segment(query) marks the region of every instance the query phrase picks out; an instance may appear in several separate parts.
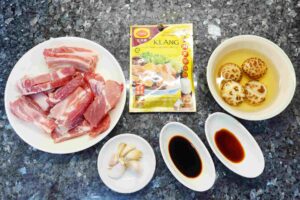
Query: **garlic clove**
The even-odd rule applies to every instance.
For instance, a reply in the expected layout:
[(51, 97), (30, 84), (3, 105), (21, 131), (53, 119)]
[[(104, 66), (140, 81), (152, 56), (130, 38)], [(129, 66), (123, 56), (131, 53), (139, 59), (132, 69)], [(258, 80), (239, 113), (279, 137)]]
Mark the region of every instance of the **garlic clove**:
[(116, 165), (108, 170), (108, 176), (114, 179), (117, 179), (121, 177), (124, 173), (126, 169), (126, 167), (120, 163), (118, 162)]
[(118, 163), (119, 161), (122, 165), (126, 166), (127, 164), (125, 159), (123, 158), (125, 157), (121, 157), (118, 159)]
[(125, 144), (127, 143), (121, 143), (118, 145), (118, 149), (117, 153), (118, 157), (122, 157), (120, 156), (127, 145)]
[(114, 166), (118, 163), (118, 155), (116, 154), (112, 154), (111, 158), (109, 162), (109, 166), (110, 168)]
[(125, 156), (125, 160), (126, 162), (132, 160), (139, 160), (142, 156), (142, 152), (139, 150), (136, 149), (131, 151)]
[(142, 167), (140, 162), (135, 160), (132, 160), (128, 162), (127, 165), (128, 169), (139, 175), (142, 173)]
[(136, 148), (134, 145), (127, 144), (123, 151), (122, 152), (120, 156), (121, 157), (123, 157), (127, 155), (128, 153)]

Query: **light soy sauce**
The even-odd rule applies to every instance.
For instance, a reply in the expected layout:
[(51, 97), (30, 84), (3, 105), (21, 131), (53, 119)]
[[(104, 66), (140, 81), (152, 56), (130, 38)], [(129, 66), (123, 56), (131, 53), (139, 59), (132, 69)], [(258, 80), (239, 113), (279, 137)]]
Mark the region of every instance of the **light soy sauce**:
[(215, 135), (215, 142), (218, 148), (223, 155), (229, 160), (235, 163), (239, 163), (240, 162), (244, 159), (245, 155), (244, 149), (243, 148), (239, 140), (235, 137), (233, 133), (226, 129), (222, 129), (218, 131), (217, 131)]
[(181, 173), (187, 177), (192, 178), (199, 176), (202, 170), (202, 163), (200, 157), (197, 152), (193, 145), (185, 138), (181, 136), (175, 136), (170, 140), (168, 148), (170, 156), (173, 162), (177, 168)]

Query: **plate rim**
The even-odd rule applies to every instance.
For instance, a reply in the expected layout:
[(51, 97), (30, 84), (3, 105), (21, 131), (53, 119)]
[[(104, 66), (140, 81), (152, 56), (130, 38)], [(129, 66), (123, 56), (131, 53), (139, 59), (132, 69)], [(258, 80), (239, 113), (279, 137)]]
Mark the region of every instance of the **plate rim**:
[[(126, 79), (123, 71), (120, 64), (114, 56), (114, 55), (104, 47), (94, 41), (85, 38), (70, 36), (65, 36), (63, 37), (57, 37), (53, 38), (53, 37), (49, 38), (49, 39), (37, 44), (28, 50), (27, 51), (27, 52), (23, 54), (15, 64), (10, 72), (10, 73), (6, 81), (6, 83), (4, 93), (4, 103), (5, 113), (7, 117), (9, 123), (13, 130), (18, 136), (20, 138), (27, 144), (32, 147), (43, 152), (54, 154), (69, 154), (79, 152), (87, 149), (95, 145), (101, 141), (108, 135), (111, 133), (111, 132), (115, 127), (119, 121), (124, 111), (126, 102), (127, 95), (126, 86)], [(38, 48), (38, 46), (49, 42), (55, 40), (65, 40), (63, 39), (72, 40), (76, 40), (85, 42), (90, 43), (94, 45), (99, 47), (105, 52), (112, 58), (112, 62), (115, 62), (117, 67), (121, 73), (120, 74), (124, 88), (122, 92), (121, 98), (118, 104), (122, 103), (121, 107), (120, 112), (116, 118), (116, 123), (112, 126), (111, 127), (111, 123), (107, 133), (105, 133), (105, 136), (98, 138), (94, 138), (94, 141), (93, 141), (87, 145), (82, 146), (74, 148), (74, 150), (68, 150), (64, 151), (58, 150), (59, 151), (42, 148), (36, 145), (33, 145), (23, 137), (17, 132), (12, 124), (13, 119), (11, 119), (11, 112), (9, 109), (8, 94), (7, 89), (8, 91), (8, 84), (10, 79), (12, 79), (12, 75), (14, 70), (16, 70), (16, 65), (21, 61), (23, 57), (27, 56), (33, 51)], [(121, 103), (121, 99), (125, 99), (122, 101)]]

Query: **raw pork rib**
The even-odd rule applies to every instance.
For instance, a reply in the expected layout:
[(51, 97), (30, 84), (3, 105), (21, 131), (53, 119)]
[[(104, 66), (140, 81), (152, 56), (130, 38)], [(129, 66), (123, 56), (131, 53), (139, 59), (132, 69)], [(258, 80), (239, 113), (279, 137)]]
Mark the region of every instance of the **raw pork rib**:
[(118, 82), (112, 80), (108, 80), (105, 82), (104, 95), (106, 98), (106, 100), (109, 104), (109, 110), (113, 109), (116, 105), (120, 98), (123, 90), (123, 84), (119, 84)]
[(46, 132), (50, 134), (56, 127), (54, 120), (50, 119), (48, 119), (44, 112), (42, 110), (31, 98), (25, 96), (21, 96), (20, 98), (15, 101), (10, 103), (10, 108), (12, 113), (19, 118), (27, 122), (31, 122), (35, 124), (37, 126), (41, 128)]
[(84, 82), (83, 77), (79, 72), (72, 80), (62, 87), (57, 89), (55, 92), (51, 93), (49, 93), (49, 97), (48, 102), (50, 105), (53, 105), (59, 102), (64, 99), (77, 89), (79, 86), (83, 85)]
[(60, 68), (72, 66), (76, 68), (77, 70), (85, 72), (92, 72), (95, 70), (98, 59), (98, 57), (96, 53), (90, 50), (82, 48), (72, 47), (68, 47), (62, 46), (62, 47), (46, 49), (44, 50), (43, 54), (47, 64), (50, 69)]
[(75, 72), (75, 68), (71, 67), (60, 69), (59, 69), (50, 73), (39, 75), (35, 77), (31, 77), (25, 76), (19, 81), (18, 86), (19, 89), (23, 95), (33, 94), (45, 91), (65, 85), (69, 80), (71, 80), (72, 76)]
[(110, 117), (108, 113), (102, 120), (98, 126), (92, 130), (91, 130), (89, 134), (91, 137), (95, 137), (102, 133), (108, 129), (110, 125), (110, 120), (111, 122)]
[(109, 115), (106, 115), (100, 123), (99, 126), (93, 129), (90, 125), (86, 120), (83, 121), (76, 127), (67, 132), (62, 134), (56, 131), (54, 131), (51, 135), (55, 143), (63, 142), (64, 141), (77, 137), (84, 135), (88, 133), (91, 137), (95, 137), (102, 133), (108, 129), (110, 124), (110, 119)]
[(88, 106), (92, 100), (93, 96), (92, 93), (89, 88), (87, 88), (83, 89), (82, 87), (78, 87), (75, 91), (66, 98), (57, 104), (50, 110), (50, 114), (49, 117), (54, 118), (58, 126), (57, 131), (61, 134), (65, 133), (76, 126), (80, 123), (80, 119)]
[(56, 131), (54, 131), (51, 135), (51, 136), (55, 143), (63, 142), (64, 141), (77, 137), (81, 136), (85, 134), (91, 130), (91, 128), (87, 122), (87, 121), (84, 120), (76, 127), (69, 131), (64, 133), (60, 133)]
[(29, 95), (29, 97), (37, 104), (38, 104), (41, 109), (46, 112), (49, 111), (50, 107), (49, 103), (48, 102), (48, 96), (43, 92), (35, 94)]
[(85, 77), (85, 79), (89, 84), (91, 88), (93, 93), (98, 96), (103, 94), (102, 93), (102, 92), (105, 86), (105, 81), (103, 77), (99, 74), (91, 73), (86, 73), (84, 79)]
[(99, 123), (102, 119), (107, 113), (106, 109), (107, 105), (107, 104), (103, 95), (99, 96), (96, 96), (93, 101), (88, 107), (84, 113), (84, 115), (85, 119), (89, 122), (92, 127), (97, 127)]
[[(111, 109), (114, 108), (116, 104), (120, 98), (123, 88), (123, 85), (111, 80), (104, 82), (103, 77), (99, 78), (99, 74), (98, 75), (92, 76), (88, 77), (88, 82), (89, 82), (93, 92), (96, 95), (93, 101), (89, 106), (84, 113), (85, 118), (93, 128), (97, 127), (99, 123), (100, 123), (104, 116), (106, 116)], [(97, 79), (96, 81), (95, 76)]]

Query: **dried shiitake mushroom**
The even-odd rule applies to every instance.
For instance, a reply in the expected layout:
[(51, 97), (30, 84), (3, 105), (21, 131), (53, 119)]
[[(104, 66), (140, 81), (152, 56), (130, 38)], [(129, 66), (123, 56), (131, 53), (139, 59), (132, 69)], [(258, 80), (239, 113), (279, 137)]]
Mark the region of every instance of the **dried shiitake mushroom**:
[(241, 80), (242, 76), (242, 72), (241, 68), (237, 65), (233, 63), (227, 63), (223, 65), (220, 70), (220, 76), (225, 80), (232, 80), (238, 82)]
[(251, 79), (255, 79), (256, 80), (260, 78), (267, 72), (267, 68), (268, 68), (265, 62), (259, 58), (255, 57), (251, 58), (249, 58), (243, 62), (242, 67), (243, 70), (245, 74), (247, 74)]
[(262, 103), (265, 99), (267, 94), (267, 90), (266, 86), (262, 83), (258, 81), (249, 81), (245, 86), (245, 91), (246, 97), (249, 103), (254, 104), (258, 104)]
[(228, 81), (224, 83), (221, 89), (221, 95), (225, 102), (229, 104), (229, 105), (236, 106), (244, 101), (245, 95), (243, 86), (239, 83), (234, 81)]

